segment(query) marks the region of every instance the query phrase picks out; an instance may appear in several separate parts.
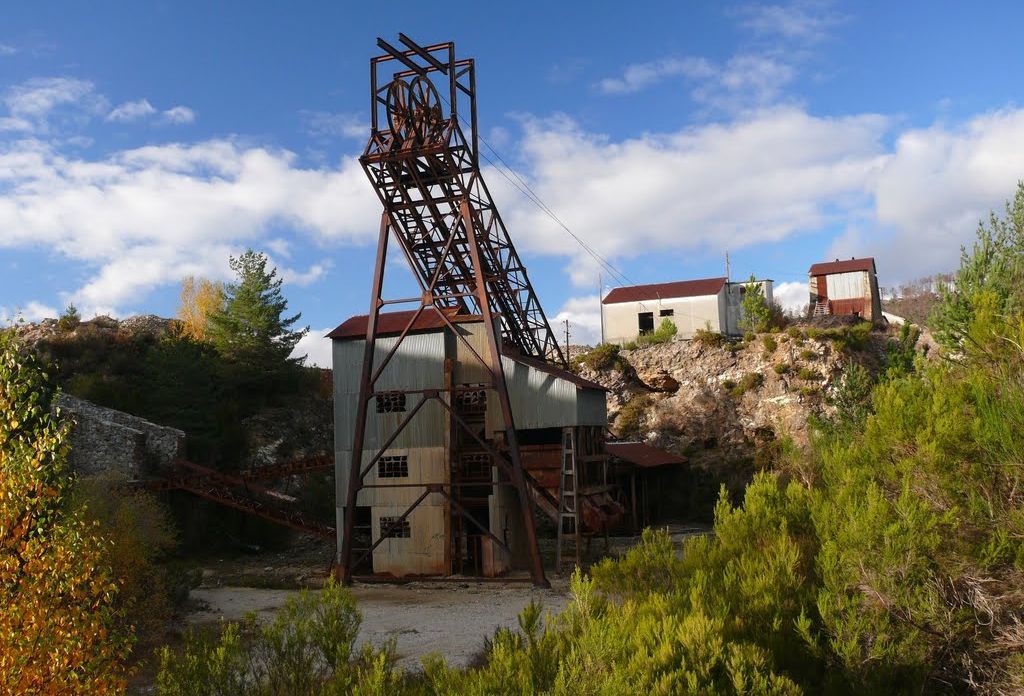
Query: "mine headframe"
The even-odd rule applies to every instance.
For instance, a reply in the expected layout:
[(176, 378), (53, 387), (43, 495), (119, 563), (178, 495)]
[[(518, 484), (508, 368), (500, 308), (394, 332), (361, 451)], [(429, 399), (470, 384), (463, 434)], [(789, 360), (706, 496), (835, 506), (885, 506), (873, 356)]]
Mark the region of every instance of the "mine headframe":
[[(390, 219), (392, 229), (425, 293), (430, 292), (434, 306), (481, 316), (476, 286), (477, 282), (468, 227), (473, 227), (488, 304), (500, 323), (503, 344), (529, 356), (564, 365), (565, 360), (522, 263), (482, 177), (479, 166), (475, 68), (473, 59), (456, 59), (453, 42), (420, 47), (402, 33), (399, 38), (409, 50), (399, 51), (380, 38), (377, 43), (386, 53), (371, 60), (371, 134), (361, 162)], [(468, 138), (461, 125), (470, 127)]]
[[(338, 571), (345, 582), (362, 559), (353, 558), (353, 536), (358, 493), (363, 489), (421, 485), (423, 492), (398, 519), (403, 522), (428, 496), (442, 496), (468, 524), (477, 524), (458, 502), (460, 490), (451, 480), (409, 484), (365, 482), (365, 477), (425, 403), (436, 402), (447, 411), (454, 426), (486, 452), (503, 476), (495, 485), (512, 486), (517, 492), (534, 584), (546, 585), (531, 506), (536, 491), (523, 469), (501, 353), (513, 353), (563, 365), (566, 361), (482, 177), (479, 165), (474, 60), (457, 58), (453, 42), (422, 46), (400, 33), (403, 51), (378, 38), (383, 54), (370, 60), (371, 135), (360, 161), (383, 206), (368, 317), (359, 396), (356, 407)], [(415, 404), (394, 432), (371, 448), (366, 440), (369, 401), (382, 394), (377, 381), (424, 310), (433, 311), (490, 376), (486, 385), (454, 385), (446, 390), (405, 390)], [(504, 439), (484, 441), (452, 406), (460, 389), (491, 389), (503, 419)], [(421, 296), (387, 300), (382, 296), (389, 240), (395, 237), (420, 287)], [(402, 302), (419, 305), (385, 356), (375, 356), (381, 308)], [(453, 315), (473, 315), (482, 321), (486, 335), (486, 350), (478, 352), (454, 326)], [(389, 530), (382, 529), (380, 536), (363, 555), (363, 559), (387, 538)], [(503, 547), (503, 541), (482, 530)], [(468, 138), (461, 124), (469, 123)], [(373, 455), (364, 462), (364, 449)]]

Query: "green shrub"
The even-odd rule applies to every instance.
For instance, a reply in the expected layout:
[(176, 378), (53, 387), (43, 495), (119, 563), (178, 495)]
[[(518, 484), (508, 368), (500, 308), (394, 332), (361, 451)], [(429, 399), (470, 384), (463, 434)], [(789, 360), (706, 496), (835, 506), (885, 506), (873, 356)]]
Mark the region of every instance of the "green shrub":
[(585, 365), (594, 370), (624, 370), (629, 365), (625, 357), (620, 355), (620, 346), (612, 343), (602, 343), (585, 353), (576, 356), (572, 361), (577, 365)]
[(780, 375), (788, 373), (791, 371), (792, 367), (789, 363), (776, 363), (773, 368), (776, 373)]
[(734, 355), (738, 352), (742, 351), (745, 346), (745, 344), (741, 342), (727, 342), (724, 348)]
[(787, 329), (787, 335), (794, 340), (802, 340), (806, 337), (803, 331), (798, 327), (794, 326)]
[(820, 372), (812, 368), (806, 367), (802, 367), (798, 370), (797, 374), (800, 379), (807, 381), (820, 381), (822, 378)]
[(756, 340), (756, 333), (749, 331), (743, 334), (743, 341), (749, 344)]
[(401, 685), (401, 679), (394, 669), (394, 643), (377, 650), (369, 644), (358, 652), (353, 649), (362, 618), (349, 591), (330, 580), (321, 592), (304, 590), (289, 598), (272, 623), (261, 626), (251, 614), (241, 624), (225, 623), (216, 639), (192, 629), (186, 633), (180, 655), (165, 647), (161, 652), (157, 686), (159, 696), (197, 696), (207, 694), (222, 696), (274, 694), (303, 694), (394, 693)]
[(763, 336), (763, 343), (766, 356), (772, 354), (778, 348), (778, 344), (774, 337), (770, 335)]
[(671, 341), (677, 333), (677, 328), (670, 318), (664, 318), (658, 328), (653, 332), (640, 335), (633, 343), (632, 349), (646, 346), (663, 344)]
[(736, 386), (736, 382), (730, 379), (726, 379), (721, 382), (722, 387), (727, 391), (732, 391)]
[(650, 396), (646, 394), (637, 394), (630, 399), (621, 409), (615, 421), (615, 429), (618, 436), (627, 439), (633, 439), (641, 437), (642, 423), (652, 402)]
[(720, 347), (727, 343), (727, 338), (720, 332), (711, 330), (709, 325), (704, 328), (697, 329), (691, 341), (707, 347)]
[(820, 386), (816, 385), (809, 385), (800, 388), (799, 392), (802, 396), (809, 397), (815, 396), (819, 395), (821, 391)]
[(760, 373), (746, 373), (730, 390), (731, 395), (737, 398), (750, 391), (755, 390), (761, 387), (764, 381), (764, 376)]
[(806, 360), (814, 360), (818, 358), (818, 353), (811, 349), (804, 349), (799, 354), (800, 358)]

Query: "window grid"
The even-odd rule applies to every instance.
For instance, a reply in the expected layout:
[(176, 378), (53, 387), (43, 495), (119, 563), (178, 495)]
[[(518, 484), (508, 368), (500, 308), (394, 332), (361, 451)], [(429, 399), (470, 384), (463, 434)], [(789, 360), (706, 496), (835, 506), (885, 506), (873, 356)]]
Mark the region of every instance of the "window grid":
[(465, 391), (455, 391), (454, 398), (456, 410), (460, 413), (485, 413), (487, 405), (487, 392), (484, 388)]
[(408, 459), (407, 455), (383, 455), (378, 462), (378, 478), (403, 478), (409, 476), (408, 463)]

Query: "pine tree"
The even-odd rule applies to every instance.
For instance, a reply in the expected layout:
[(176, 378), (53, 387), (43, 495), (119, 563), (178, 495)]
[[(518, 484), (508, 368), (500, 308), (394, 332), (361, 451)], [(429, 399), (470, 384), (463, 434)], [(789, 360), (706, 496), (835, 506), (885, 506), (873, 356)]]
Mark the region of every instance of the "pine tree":
[(749, 281), (743, 285), (743, 295), (741, 303), (742, 314), (741, 315), (743, 328), (750, 333), (765, 329), (770, 316), (770, 310), (767, 303), (762, 285), (756, 281), (755, 276), (751, 274)]
[(276, 268), (267, 269), (268, 259), (264, 254), (249, 249), (238, 257), (231, 257), (230, 266), (237, 276), (237, 282), (226, 285), (223, 306), (209, 316), (207, 331), (208, 338), (222, 355), (228, 359), (262, 369), (273, 369), (302, 362), (302, 358), (294, 359), (290, 356), (296, 344), (308, 331), (308, 327), (297, 332), (290, 329), (301, 319), (301, 313), (286, 318), (287, 302), (281, 292), (282, 280), (278, 278)]

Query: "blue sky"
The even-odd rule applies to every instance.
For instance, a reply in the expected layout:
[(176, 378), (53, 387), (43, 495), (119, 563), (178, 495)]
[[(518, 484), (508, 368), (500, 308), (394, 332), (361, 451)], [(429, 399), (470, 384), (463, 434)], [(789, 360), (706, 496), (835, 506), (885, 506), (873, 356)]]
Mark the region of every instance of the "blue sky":
[[(303, 347), (321, 363), (326, 353), (319, 335), (351, 314), (365, 312), (380, 207), (355, 160), (367, 137), (367, 65), (378, 35), (393, 40), (400, 30), (423, 43), (453, 39), (460, 54), (477, 58), (481, 132), (568, 226), (635, 283), (722, 275), (724, 252), (731, 252), (733, 277), (772, 276), (782, 300), (805, 302), (805, 270), (815, 260), (858, 254), (876, 255), (883, 286), (956, 267), (960, 244), (970, 240), (980, 217), (1001, 205), (1024, 175), (1024, 114), (1017, 102), (1024, 57), (1016, 33), (1024, 18), (1020, 3), (986, 3), (983, 11), (961, 3), (449, 3), (443, 12), (426, 3), (218, 3), (38, 2), (6, 6), (0, 35), (0, 322), (46, 317), (72, 301), (85, 313), (174, 315), (183, 275), (228, 278), (227, 257), (249, 246), (268, 252), (286, 279), (286, 296), (314, 331)], [(597, 329), (598, 269), (592, 258), (493, 169), (484, 172), (551, 319), (569, 318), (579, 340), (592, 340)], [(390, 270), (397, 288), (408, 282), (397, 263)]]

